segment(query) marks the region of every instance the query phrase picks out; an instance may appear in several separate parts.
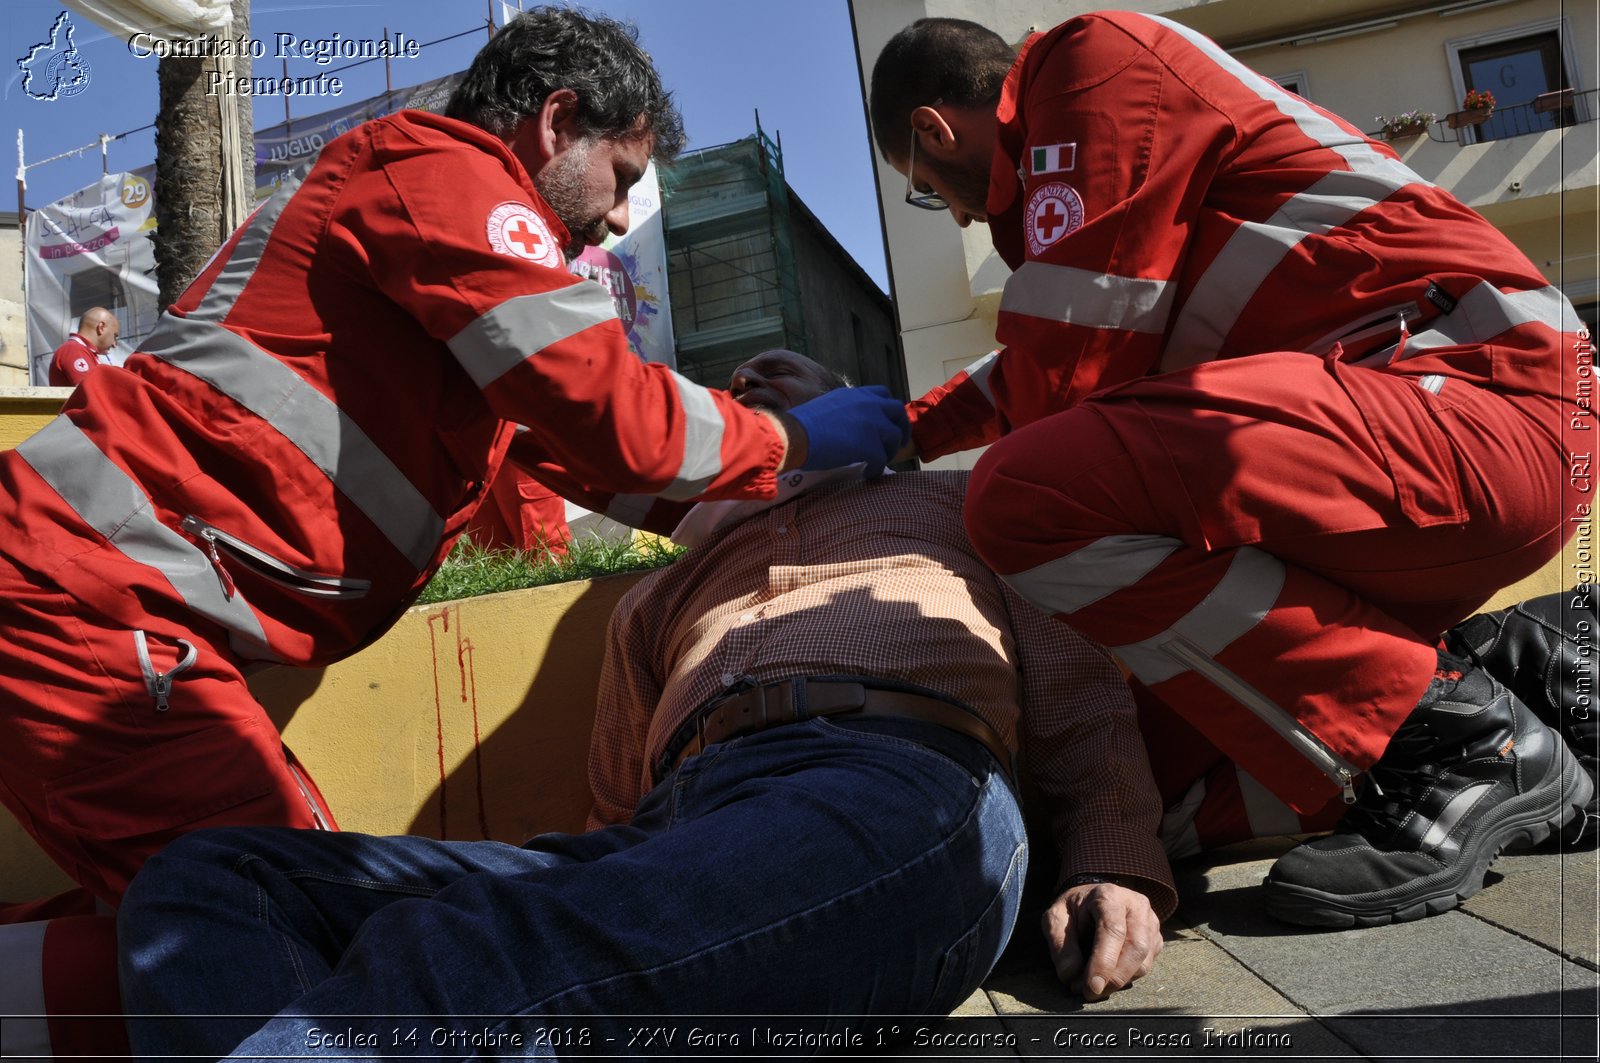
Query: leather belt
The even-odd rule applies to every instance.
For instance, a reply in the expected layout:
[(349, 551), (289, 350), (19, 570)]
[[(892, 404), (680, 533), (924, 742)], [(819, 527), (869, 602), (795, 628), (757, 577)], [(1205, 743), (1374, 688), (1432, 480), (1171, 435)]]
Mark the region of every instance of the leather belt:
[(663, 777), (685, 759), (718, 742), (815, 717), (839, 716), (908, 718), (938, 725), (978, 741), (995, 759), (1009, 780), (1014, 779), (1011, 753), (994, 729), (974, 712), (956, 703), (933, 695), (866, 685), (855, 680), (796, 677), (721, 696), (705, 704), (682, 726), (664, 750), (656, 777)]

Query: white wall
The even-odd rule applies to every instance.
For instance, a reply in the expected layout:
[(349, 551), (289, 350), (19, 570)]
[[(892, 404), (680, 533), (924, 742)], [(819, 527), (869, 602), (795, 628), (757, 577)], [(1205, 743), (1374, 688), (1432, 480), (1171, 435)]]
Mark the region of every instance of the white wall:
[(22, 282), (21, 230), (14, 224), (0, 224), (0, 387), (22, 387), (28, 385), (28, 366)]

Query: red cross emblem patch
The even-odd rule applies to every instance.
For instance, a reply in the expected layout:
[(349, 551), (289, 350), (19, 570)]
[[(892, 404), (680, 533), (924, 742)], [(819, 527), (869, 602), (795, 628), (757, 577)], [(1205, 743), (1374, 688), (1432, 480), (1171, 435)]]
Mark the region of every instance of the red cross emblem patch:
[(1047, 248), (1081, 227), (1084, 221), (1084, 209), (1081, 197), (1071, 186), (1061, 182), (1049, 182), (1038, 187), (1029, 199), (1024, 220), (1025, 233), (1030, 256), (1039, 257)]
[(506, 201), (496, 206), (489, 214), (486, 225), (486, 235), (491, 248), (496, 252), (554, 267), (563, 264), (562, 249), (557, 245), (546, 223), (528, 204)]

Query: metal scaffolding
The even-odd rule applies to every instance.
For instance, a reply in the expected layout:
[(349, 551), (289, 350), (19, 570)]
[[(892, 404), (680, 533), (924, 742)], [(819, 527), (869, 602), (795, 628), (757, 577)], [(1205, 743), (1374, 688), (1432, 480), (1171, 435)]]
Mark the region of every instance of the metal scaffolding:
[(737, 142), (692, 152), (660, 170), (669, 274), (668, 280), (680, 372), (701, 383), (723, 387), (733, 369), (755, 350), (781, 346), (806, 354), (806, 340), (781, 147), (761, 130), (758, 115), (756, 133)]

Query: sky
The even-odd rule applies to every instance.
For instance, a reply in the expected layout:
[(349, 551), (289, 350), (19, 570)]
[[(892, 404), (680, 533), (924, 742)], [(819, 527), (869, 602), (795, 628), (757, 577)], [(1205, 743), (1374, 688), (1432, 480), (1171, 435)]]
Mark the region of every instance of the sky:
[[(781, 138), (788, 184), (881, 288), (888, 286), (881, 229), (847, 0), (772, 3), (765, 0), (587, 0), (578, 7), (634, 22), (683, 115), (691, 151), (740, 139), (755, 131), (757, 117), (769, 137)], [(27, 162), (27, 205), (40, 206), (98, 180), (101, 170), (99, 136), (133, 131), (153, 123), (158, 101), (157, 58), (135, 54), (128, 41), (72, 11), (73, 42), (88, 70), (77, 93), (39, 100), (26, 92), (18, 61), (47, 38), (63, 7), (59, 0), (5, 0), (1, 13), (0, 130), (13, 145), (20, 129)], [(393, 40), (398, 33), (423, 45), (419, 57), (392, 59), (389, 73), (397, 89), (461, 70), (486, 39), (491, 6), (486, 0), (253, 0), (250, 35), (267, 54), (254, 62), (256, 76), (282, 76), (278, 34), (292, 34), (296, 40)], [(342, 95), (294, 97), (289, 103), (296, 118), (356, 102), (384, 90), (384, 64), (379, 60), (342, 72), (343, 58), (322, 67), (309, 58), (288, 58), (288, 76), (301, 79), (331, 72), (344, 82)], [(153, 130), (146, 129), (113, 141), (107, 148), (110, 172), (141, 168), (154, 160)], [(254, 97), (257, 129), (284, 121), (283, 96)], [(94, 145), (83, 155), (40, 165), (33, 163), (84, 145)], [(15, 210), (15, 196), (0, 196), (0, 210)], [(47, 83), (40, 76), (25, 87), (39, 93)], [(452, 41), (428, 44), (446, 36), (476, 30)], [(500, 1), (491, 5), (498, 21)]]

